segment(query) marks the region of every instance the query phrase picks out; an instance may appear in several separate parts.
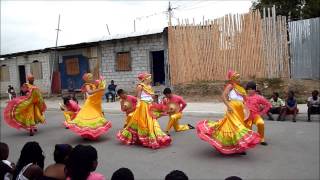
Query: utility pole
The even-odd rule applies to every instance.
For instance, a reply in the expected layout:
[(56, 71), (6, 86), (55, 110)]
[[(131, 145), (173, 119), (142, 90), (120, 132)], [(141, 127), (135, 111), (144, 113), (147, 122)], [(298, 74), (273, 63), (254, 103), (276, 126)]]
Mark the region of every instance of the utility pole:
[(107, 30), (109, 35), (111, 35), (109, 29), (108, 24), (106, 24)]
[(169, 4), (167, 12), (168, 10), (168, 26), (171, 26), (172, 25), (171, 21), (172, 15), (172, 10), (171, 3), (169, 0)]
[(57, 61), (58, 61), (57, 54), (58, 39), (59, 35), (59, 31), (61, 31), (60, 26), (60, 15), (59, 13), (58, 22), (58, 26), (56, 30), (57, 31), (56, 40), (55, 47), (54, 58), (52, 64), (52, 66), (50, 74), (50, 84), (49, 97), (51, 96), (52, 92), (52, 86), (53, 76), (53, 72), (56, 60)]

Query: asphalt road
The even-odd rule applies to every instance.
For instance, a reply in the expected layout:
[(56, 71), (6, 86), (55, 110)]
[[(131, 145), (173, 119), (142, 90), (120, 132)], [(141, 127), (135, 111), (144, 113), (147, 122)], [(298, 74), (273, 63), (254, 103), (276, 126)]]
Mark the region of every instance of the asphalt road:
[[(18, 131), (9, 127), (1, 120), (1, 140), (7, 143), (10, 148), (10, 153), (9, 160), (16, 162), (22, 147), (27, 141), (38, 141), (44, 150), (46, 158), (45, 165), (53, 163), (53, 150), (55, 144), (60, 143), (68, 143), (72, 145), (83, 144), (91, 144), (98, 150), (99, 158), (99, 164), (97, 171), (103, 173), (109, 180), (114, 171), (121, 167), (128, 167), (133, 171), (136, 179), (164, 179), (165, 175), (175, 168), (186, 172), (190, 179), (223, 179), (232, 175), (240, 176), (244, 179), (319, 179), (319, 121), (317, 120), (309, 123), (304, 121), (298, 121), (296, 124), (289, 121), (284, 122), (266, 121), (266, 139), (270, 145), (266, 146), (260, 145), (253, 149), (248, 151), (246, 156), (237, 155), (225, 156), (220, 154), (208, 144), (197, 137), (195, 130), (177, 133), (171, 133), (173, 140), (172, 145), (166, 148), (155, 150), (138, 146), (128, 146), (120, 144), (115, 137), (116, 132), (122, 127), (124, 115), (106, 115), (108, 119), (112, 121), (113, 128), (98, 141), (94, 142), (84, 140), (62, 126), (63, 116), (61, 112), (49, 111), (47, 114), (47, 124), (39, 126), (39, 131), (35, 136), (31, 137), (24, 131)], [(183, 122), (194, 124), (199, 120), (207, 117), (190, 117), (184, 117)], [(160, 124), (164, 128), (168, 119), (160, 118)], [(213, 119), (217, 119), (221, 117), (210, 117)]]

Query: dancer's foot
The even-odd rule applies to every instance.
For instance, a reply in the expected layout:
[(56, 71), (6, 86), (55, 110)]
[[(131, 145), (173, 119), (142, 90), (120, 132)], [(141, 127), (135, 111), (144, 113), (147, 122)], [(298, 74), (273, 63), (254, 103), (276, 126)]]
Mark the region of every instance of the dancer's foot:
[(169, 136), (171, 136), (169, 132), (170, 131), (165, 131), (165, 133)]
[(262, 142), (259, 144), (266, 146), (269, 144), (266, 142)]
[(65, 127), (65, 129), (69, 129), (69, 127)]
[(311, 119), (308, 119), (308, 122), (311, 122)]
[(240, 153), (238, 154), (240, 155), (247, 155), (246, 152), (242, 152)]
[(296, 122), (296, 119), (293, 119), (292, 122)]
[(195, 127), (190, 124), (187, 124), (190, 130), (191, 129), (195, 129)]
[(34, 134), (32, 129), (30, 129), (29, 134), (29, 136), (33, 136)]
[(33, 132), (37, 132), (38, 131), (37, 128), (32, 129), (35, 131)]

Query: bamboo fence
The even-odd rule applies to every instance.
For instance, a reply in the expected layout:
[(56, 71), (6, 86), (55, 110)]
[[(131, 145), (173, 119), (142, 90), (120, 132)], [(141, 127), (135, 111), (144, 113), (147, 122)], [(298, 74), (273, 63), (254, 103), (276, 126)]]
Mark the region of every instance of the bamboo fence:
[(187, 83), (197, 81), (226, 80), (226, 73), (229, 69), (233, 69), (240, 73), (243, 79), (258, 78), (285, 78), (289, 77), (289, 67), (287, 39), (287, 30), (285, 17), (276, 17), (274, 8), (268, 10), (268, 16), (264, 15), (262, 19), (258, 11), (245, 14), (227, 15), (221, 18), (205, 21), (199, 24), (191, 23), (188, 19), (178, 20), (178, 25), (168, 27), (168, 40), (170, 79), (172, 85)]

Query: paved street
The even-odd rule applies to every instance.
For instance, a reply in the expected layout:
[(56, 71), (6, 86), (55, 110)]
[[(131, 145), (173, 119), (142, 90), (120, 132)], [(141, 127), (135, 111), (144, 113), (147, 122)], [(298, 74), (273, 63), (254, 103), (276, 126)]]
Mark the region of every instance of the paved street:
[[(126, 146), (121, 144), (116, 140), (115, 135), (122, 125), (123, 119), (123, 115), (117, 114), (107, 114), (113, 125), (112, 129), (97, 142), (86, 141), (77, 136), (62, 126), (63, 116), (61, 112), (57, 111), (47, 111), (47, 124), (40, 126), (39, 131), (35, 136), (31, 137), (24, 131), (20, 131), (10, 128), (1, 121), (1, 140), (9, 144), (10, 148), (10, 155), (9, 159), (16, 162), (21, 149), (25, 142), (30, 141), (38, 141), (44, 150), (46, 157), (46, 165), (53, 162), (53, 152), (54, 144), (61, 143), (68, 143), (74, 145), (81, 143), (86, 144), (91, 144), (97, 148), (99, 155), (99, 166), (97, 170), (105, 174), (108, 180), (115, 170), (121, 167), (127, 167), (132, 169), (137, 179), (163, 179), (168, 172), (174, 169), (184, 170), (191, 179), (222, 179), (231, 175), (236, 175), (246, 179), (319, 179), (319, 121), (315, 120), (310, 123), (304, 121), (300, 121), (293, 123), (289, 121), (285, 122), (266, 121), (266, 135), (269, 145), (265, 147), (260, 145), (253, 149), (248, 151), (247, 156), (224, 156), (218, 153), (208, 144), (200, 140), (196, 135), (195, 130), (191, 130), (186, 132), (172, 133), (173, 141), (172, 145), (167, 148), (157, 150), (153, 150), (137, 146)], [(202, 117), (188, 116), (183, 119), (183, 122), (194, 124), (199, 120), (207, 117)], [(163, 118), (159, 120), (163, 128), (165, 126), (167, 119)], [(222, 116), (212, 117), (216, 119)]]

